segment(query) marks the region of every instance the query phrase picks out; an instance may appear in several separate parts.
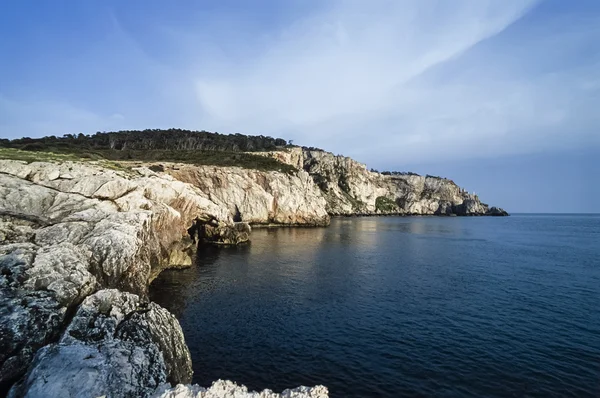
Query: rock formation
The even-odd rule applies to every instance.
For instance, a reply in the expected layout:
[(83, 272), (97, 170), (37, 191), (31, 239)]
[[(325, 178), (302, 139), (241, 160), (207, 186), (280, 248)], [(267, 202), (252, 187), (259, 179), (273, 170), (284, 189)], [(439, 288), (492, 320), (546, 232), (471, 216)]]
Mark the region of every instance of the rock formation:
[(81, 301), (100, 288), (115, 288), (145, 296), (152, 270), (167, 266), (173, 258), (169, 254), (178, 248), (184, 225), (191, 222), (195, 214), (208, 213), (227, 219), (226, 213), (188, 185), (165, 177), (156, 177), (142, 171), (134, 178), (123, 173), (92, 165), (67, 163), (62, 164), (40, 163), (25, 164), (13, 161), (0, 161), (0, 234), (3, 238), (0, 248), (0, 387), (4, 390), (24, 373), (38, 349), (57, 340)]
[(165, 167), (165, 172), (180, 181), (191, 184), (206, 193), (208, 198), (216, 204), (228, 210), (229, 214), (234, 221), (242, 221), (257, 225), (264, 224), (327, 226), (330, 221), (326, 208), (326, 203), (320, 191), (315, 185), (308, 173), (302, 171), (292, 174), (270, 171), (269, 172), (230, 167), (225, 168), (219, 167), (183, 165)]
[(326, 212), (331, 215), (365, 215), (388, 214), (423, 215), (508, 215), (503, 209), (492, 210), (485, 204), (481, 203), (478, 197), (463, 190), (452, 181), (444, 178), (429, 176), (420, 176), (413, 173), (388, 175), (369, 171), (366, 166), (348, 157), (336, 156), (331, 153), (319, 150), (311, 150), (299, 148), (289, 148), (284, 151), (263, 152), (259, 154), (273, 158), (304, 170), (310, 174), (326, 201)]
[(217, 380), (209, 389), (200, 387), (196, 385), (190, 386), (179, 385), (173, 388), (165, 388), (164, 390), (157, 392), (153, 398), (227, 398), (231, 397), (240, 398), (328, 398), (328, 390), (325, 386), (305, 387), (301, 387), (285, 390), (281, 393), (275, 393), (270, 390), (266, 390), (259, 392), (249, 392), (245, 386), (240, 386), (230, 381)]
[(58, 343), (45, 346), (36, 353), (25, 379), (11, 390), (11, 395), (30, 397), (102, 396), (108, 392), (114, 397), (141, 397), (150, 395), (166, 382), (179, 383), (190, 383), (192, 374), (190, 354), (185, 343), (183, 333), (177, 320), (168, 311), (153, 303), (143, 302), (137, 295), (111, 290), (101, 290), (83, 301)]

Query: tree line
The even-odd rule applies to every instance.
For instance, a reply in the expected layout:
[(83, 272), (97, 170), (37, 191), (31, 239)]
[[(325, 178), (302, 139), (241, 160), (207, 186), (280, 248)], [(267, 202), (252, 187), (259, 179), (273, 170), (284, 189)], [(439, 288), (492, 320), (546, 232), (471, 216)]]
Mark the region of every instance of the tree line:
[(257, 136), (238, 134), (222, 134), (203, 131), (193, 131), (173, 128), (166, 129), (126, 130), (111, 132), (98, 132), (92, 135), (78, 134), (67, 134), (61, 137), (51, 136), (40, 138), (23, 138), (11, 140), (0, 139), (0, 146), (28, 150), (44, 150), (61, 149), (65, 150), (78, 148), (88, 150), (169, 150), (184, 151), (191, 150), (237, 152), (266, 151), (273, 150), (288, 145), (284, 139), (261, 135)]

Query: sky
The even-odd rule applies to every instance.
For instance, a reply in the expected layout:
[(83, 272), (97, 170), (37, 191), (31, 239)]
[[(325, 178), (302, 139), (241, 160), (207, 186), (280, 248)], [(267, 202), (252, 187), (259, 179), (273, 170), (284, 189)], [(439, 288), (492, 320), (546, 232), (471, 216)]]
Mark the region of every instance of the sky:
[(281, 137), (300, 145), (313, 146), (351, 157), (378, 170), (414, 171), (448, 177), (489, 203), (514, 212), (599, 212), (600, 184), (600, 0), (274, 0), (168, 1), (148, 0), (7, 0), (0, 2), (0, 138), (11, 138), (149, 128), (178, 128)]

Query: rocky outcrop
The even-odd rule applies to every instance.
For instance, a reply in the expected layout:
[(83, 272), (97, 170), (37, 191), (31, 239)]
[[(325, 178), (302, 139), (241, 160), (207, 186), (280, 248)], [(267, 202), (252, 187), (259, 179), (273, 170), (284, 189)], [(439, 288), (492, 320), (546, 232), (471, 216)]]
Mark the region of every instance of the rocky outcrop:
[(336, 156), (328, 152), (306, 149), (303, 153), (304, 162), (303, 167), (312, 177), (326, 199), (327, 212), (332, 215), (377, 214), (436, 215), (487, 215), (489, 211), (488, 206), (482, 203), (476, 195), (466, 192), (452, 181), (444, 178), (412, 174), (402, 174), (386, 175), (369, 171), (365, 165), (343, 156)]
[[(95, 162), (31, 163), (0, 159), (0, 395), (26, 374), (19, 387), (12, 390), (14, 395), (42, 396), (45, 391), (59, 396), (104, 394), (106, 388), (115, 388), (113, 396), (146, 396), (166, 387), (165, 383), (189, 382), (189, 358), (178, 323), (163, 309), (146, 301), (148, 284), (164, 267), (191, 266), (195, 245), (188, 236), (188, 229), (198, 219), (214, 220), (202, 229), (202, 240), (222, 244), (237, 244), (249, 240), (250, 224), (326, 226), (332, 215), (382, 214), (507, 215), (504, 210), (481, 203), (476, 195), (465, 192), (450, 180), (430, 176), (404, 175), (382, 175), (351, 159), (325, 152), (292, 148), (284, 152), (262, 153), (298, 168), (296, 172), (259, 171), (234, 167), (217, 167), (170, 163), (154, 164), (129, 163), (117, 170)], [(73, 390), (78, 369), (85, 369), (89, 376), (81, 390)], [(199, 387), (189, 387), (186, 394), (205, 396)], [(49, 380), (53, 390), (46, 390), (39, 380)], [(52, 371), (60, 363), (64, 372)]]
[(174, 388), (167, 388), (161, 391), (157, 392), (153, 398), (227, 398), (231, 397), (240, 398), (328, 398), (328, 390), (325, 386), (305, 387), (301, 387), (285, 390), (281, 393), (275, 393), (270, 390), (264, 390), (260, 392), (250, 392), (244, 385), (240, 386), (230, 381), (218, 380), (208, 389), (200, 387), (196, 385), (190, 386), (179, 385)]
[(232, 224), (223, 222), (211, 217), (204, 218), (198, 217), (194, 221), (194, 223), (187, 231), (194, 243), (204, 244), (207, 243), (221, 245), (235, 245), (249, 241), (251, 230), (250, 224), (243, 222), (236, 222)]
[(38, 351), (23, 381), (11, 390), (11, 396), (38, 397), (86, 396), (91, 397), (101, 396), (110, 392), (110, 396), (121, 397), (139, 397), (152, 395), (163, 383), (190, 383), (192, 373), (190, 355), (178, 322), (168, 311), (155, 304), (142, 301), (138, 296), (113, 290), (102, 290), (86, 298), (83, 302), (58, 343), (45, 346)]
[(486, 215), (493, 216), (508, 216), (509, 214), (504, 209), (496, 207), (491, 207), (486, 213)]
[(191, 261), (187, 247), (181, 243), (187, 227), (197, 215), (207, 214), (226, 222), (230, 220), (227, 210), (210, 201), (199, 189), (164, 174), (157, 174), (146, 168), (118, 171), (88, 163), (34, 163), (0, 160), (0, 261), (0, 381), (0, 391), (4, 390), (24, 373), (37, 350), (57, 340), (77, 307), (87, 296), (102, 288), (115, 288), (145, 297), (149, 280), (165, 267)]
[(272, 158), (278, 160), (278, 161), (292, 166), (298, 170), (302, 170), (304, 167), (304, 160), (305, 154), (303, 148), (299, 147), (291, 147), (285, 148), (276, 151), (258, 152), (249, 152), (252, 154)]

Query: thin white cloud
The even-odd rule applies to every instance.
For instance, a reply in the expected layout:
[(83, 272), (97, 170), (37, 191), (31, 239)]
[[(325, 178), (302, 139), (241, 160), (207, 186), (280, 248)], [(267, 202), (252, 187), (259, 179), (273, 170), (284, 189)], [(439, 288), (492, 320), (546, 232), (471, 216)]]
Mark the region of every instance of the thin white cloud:
[[(475, 46), (504, 31), (536, 5), (536, 1), (505, 2), (459, 0), (461, 1), (342, 2), (326, 12), (298, 22), (272, 38), (266, 49), (244, 62), (231, 64), (224, 60), (213, 70), (203, 69), (196, 74), (195, 84), (203, 126), (211, 129), (283, 135), (303, 144), (321, 146), (331, 150), (357, 156), (365, 161), (398, 159), (400, 163), (471, 156), (496, 156), (576, 143), (578, 138), (589, 137), (589, 126), (596, 119), (593, 112), (582, 116), (581, 103), (597, 95), (596, 84), (598, 74), (595, 69), (563, 70), (553, 74), (531, 75), (504, 73), (500, 81), (494, 72), (503, 66), (495, 65), (489, 71), (484, 57), (470, 59), (463, 67), (478, 70), (474, 75), (445, 73), (445, 80), (428, 76), (431, 70), (441, 71)], [(552, 36), (543, 39), (538, 36), (530, 39), (530, 46), (551, 45)], [(508, 66), (515, 62), (508, 56), (496, 59)], [(572, 77), (582, 72), (584, 81), (577, 83)], [(574, 44), (555, 37), (557, 43), (563, 46)], [(534, 57), (519, 62), (535, 63)], [(578, 129), (565, 131), (575, 125)]]

